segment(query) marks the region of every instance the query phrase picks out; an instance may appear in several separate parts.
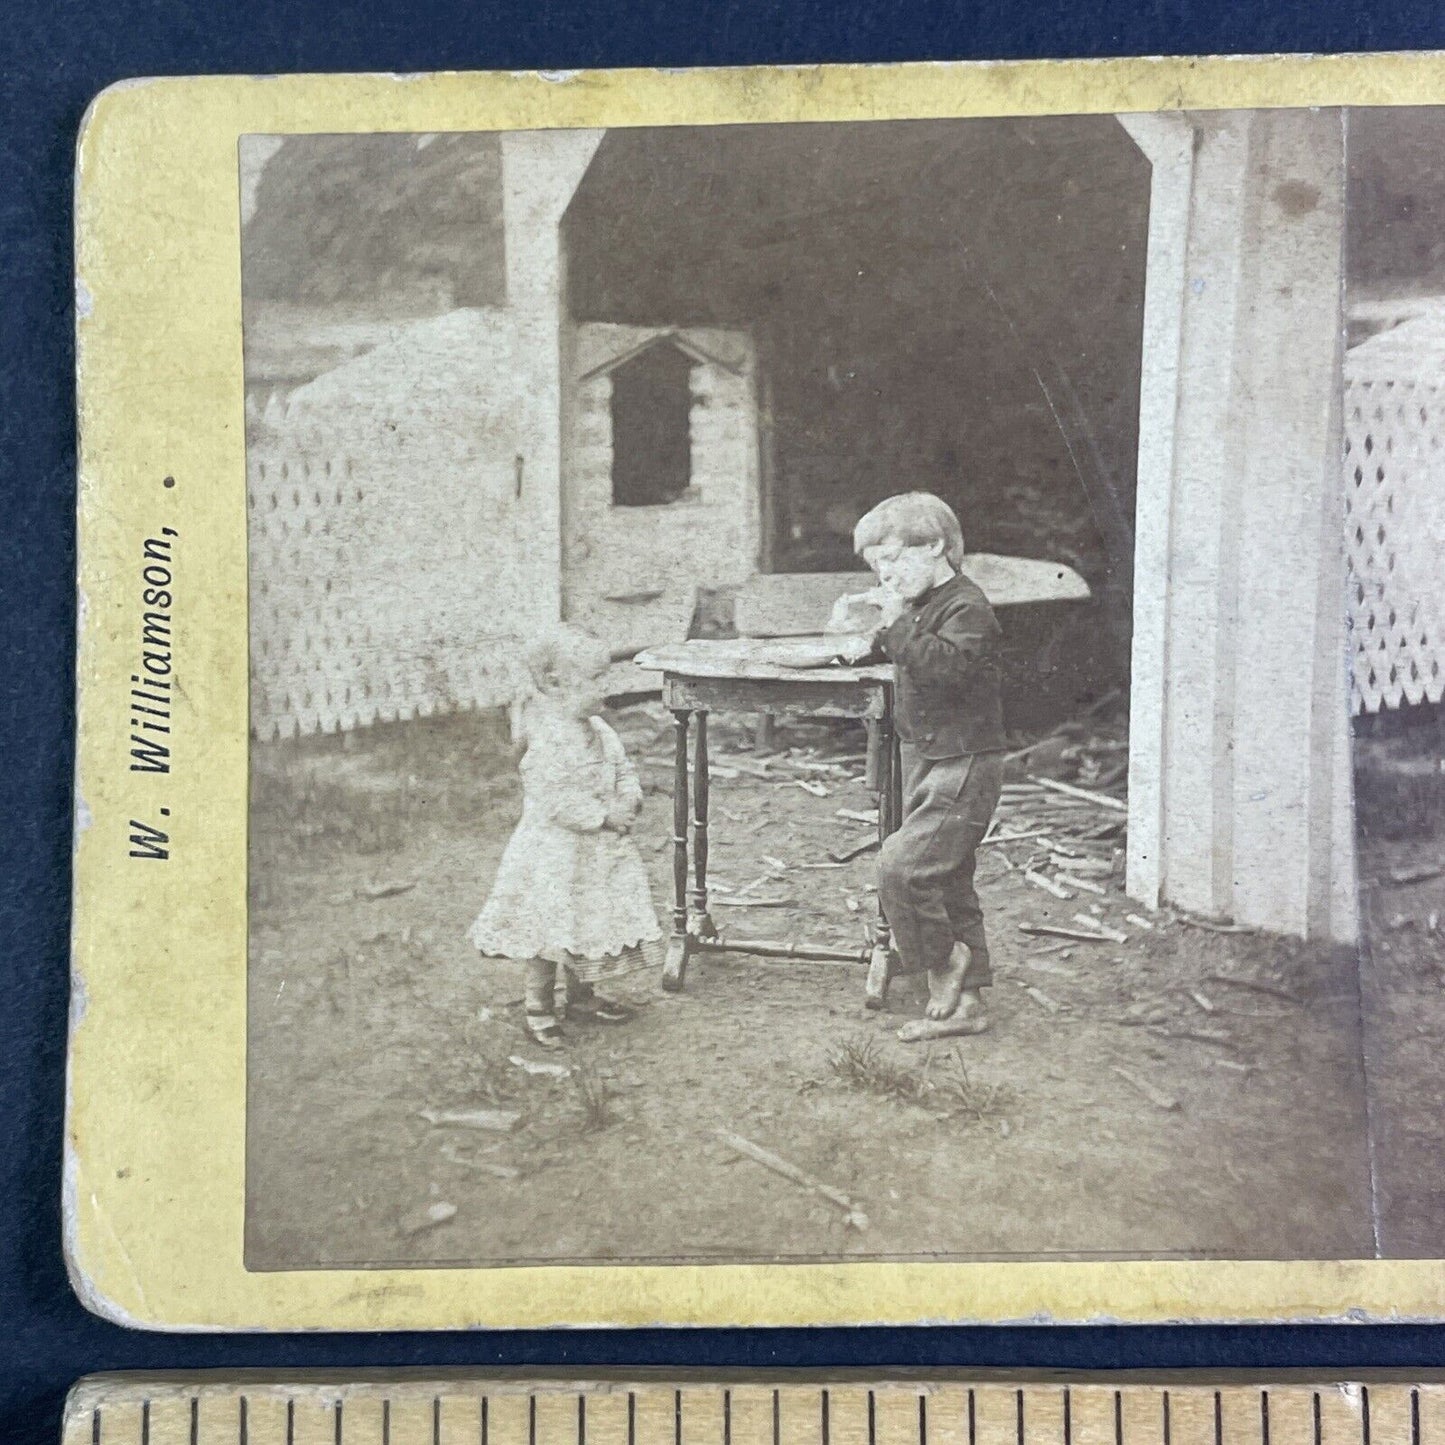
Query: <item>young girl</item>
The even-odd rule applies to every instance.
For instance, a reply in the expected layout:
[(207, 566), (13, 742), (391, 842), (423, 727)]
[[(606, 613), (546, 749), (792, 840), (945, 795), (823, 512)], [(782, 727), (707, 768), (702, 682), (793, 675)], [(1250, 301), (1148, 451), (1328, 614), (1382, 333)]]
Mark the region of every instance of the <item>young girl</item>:
[(563, 624), (531, 648), (527, 658), (533, 689), (520, 708), (520, 731), (528, 746), (520, 765), (524, 800), (522, 817), (505, 850), (492, 891), (469, 936), (482, 955), (526, 962), (526, 1022), (533, 1039), (549, 1048), (558, 1047), (562, 1032), (553, 995), (562, 966), (564, 1009), (611, 1022), (627, 1017), (627, 1009), (595, 992), (593, 984), (649, 964), (662, 939), (642, 860), (630, 832), (642, 805), (642, 788), (616, 733), (599, 715), (609, 655), (598, 641), (580, 628)]

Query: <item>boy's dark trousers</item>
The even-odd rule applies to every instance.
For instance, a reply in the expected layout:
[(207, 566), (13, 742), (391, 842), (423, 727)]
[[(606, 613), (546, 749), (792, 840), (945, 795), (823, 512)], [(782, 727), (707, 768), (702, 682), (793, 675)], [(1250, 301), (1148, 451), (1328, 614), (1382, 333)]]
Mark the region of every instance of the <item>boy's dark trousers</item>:
[(920, 757), (917, 749), (905, 743), (900, 746), (903, 783), (903, 823), (882, 845), (878, 885), (881, 905), (904, 970), (945, 968), (956, 942), (967, 944), (970, 955), (963, 986), (973, 990), (993, 982), (981, 907), (973, 884), (976, 853), (1000, 799), (1004, 754), (993, 751), (936, 760)]

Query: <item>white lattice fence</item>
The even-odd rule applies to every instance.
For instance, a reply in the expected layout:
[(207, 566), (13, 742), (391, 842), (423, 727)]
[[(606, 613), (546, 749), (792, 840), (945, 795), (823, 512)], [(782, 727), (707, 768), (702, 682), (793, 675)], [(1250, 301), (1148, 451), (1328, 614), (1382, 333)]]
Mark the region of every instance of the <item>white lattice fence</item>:
[(525, 630), (528, 589), (511, 572), (509, 526), (475, 476), (419, 472), (383, 455), (361, 459), (303, 449), (289, 442), (252, 444), (248, 461), (252, 730), (259, 737), (292, 736), (505, 702), (513, 693), (517, 635)]
[(1350, 615), (1353, 643), (1353, 707), (1356, 714), (1429, 701), (1437, 704), (1445, 691), (1445, 390), (1434, 384), (1409, 380), (1377, 380), (1348, 378), (1345, 391), (1345, 482)]

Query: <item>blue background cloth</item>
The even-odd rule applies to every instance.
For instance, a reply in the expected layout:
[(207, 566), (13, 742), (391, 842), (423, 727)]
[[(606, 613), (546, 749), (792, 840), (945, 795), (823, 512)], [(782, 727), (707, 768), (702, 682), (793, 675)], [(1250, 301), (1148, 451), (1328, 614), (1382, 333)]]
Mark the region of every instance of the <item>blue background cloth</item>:
[(482, 5), (423, 0), (388, 6), (345, 0), (258, 0), (234, 9), (184, 0), (13, 0), (0, 15), (0, 489), (7, 517), (0, 529), (4, 770), (0, 873), (0, 1118), (0, 1440), (54, 1441), (64, 1392), (78, 1375), (101, 1369), (441, 1366), (564, 1366), (579, 1373), (608, 1366), (1018, 1366), (1067, 1368), (1432, 1366), (1445, 1354), (1445, 1330), (1423, 1328), (954, 1330), (186, 1337), (132, 1334), (88, 1316), (71, 1295), (62, 1266), (59, 1212), (67, 969), (74, 601), (71, 183), (75, 130), (89, 98), (112, 81), (135, 75), (730, 64), (1430, 48), (1445, 45), (1445, 13), (1435, 0), (1048, 0), (901, 6), (817, 0), (761, 4), (727, 0), (592, 0), (492, 0)]

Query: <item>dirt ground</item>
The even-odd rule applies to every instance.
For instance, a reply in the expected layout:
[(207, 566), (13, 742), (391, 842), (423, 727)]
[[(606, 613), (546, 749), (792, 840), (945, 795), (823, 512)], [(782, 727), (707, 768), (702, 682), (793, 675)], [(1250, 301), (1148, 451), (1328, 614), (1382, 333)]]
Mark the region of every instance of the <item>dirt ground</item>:
[(1362, 916), (1366, 944), (1362, 972), (1365, 1006), (1366, 1069), (1370, 1080), (1381, 1254), (1388, 1256), (1439, 1258), (1445, 1233), (1445, 931), (1445, 773), (1441, 760), (1445, 727), (1426, 717), (1387, 729), (1387, 735), (1359, 740), (1356, 746)]
[[(979, 876), (996, 956), (990, 1033), (945, 1045), (903, 1046), (893, 1030), (921, 1009), (917, 980), (895, 981), (885, 1015), (864, 1011), (860, 967), (713, 955), (694, 960), (685, 992), (666, 995), (647, 974), (627, 983), (639, 1013), (625, 1025), (570, 1024), (566, 1053), (543, 1055), (522, 1030), (520, 969), (480, 960), (466, 940), (520, 806), (514, 760), (496, 718), (466, 716), (255, 749), (253, 791), (247, 1264), (252, 1268), (547, 1261), (1052, 1256), (1360, 1257), (1374, 1252), (1357, 970), (1352, 957), (1155, 915), (1146, 930), (1107, 870), (1117, 838), (1078, 843), (1079, 873), (1106, 891), (1057, 899), (1022, 877), (1025, 864), (1059, 874), (1037, 839), (985, 848)], [(713, 918), (729, 935), (862, 943), (876, 855), (810, 869), (869, 837), (868, 825), (836, 815), (873, 807), (861, 777), (861, 739), (842, 725), (780, 728), (773, 755), (753, 754), (751, 723), (718, 718), (712, 736), (724, 760), (712, 792)], [(668, 736), (660, 709), (645, 705), (616, 718), (649, 787), (640, 836), (664, 925), (671, 884)], [(739, 1134), (855, 1202), (859, 1214), (738, 1154), (717, 1133)], [(1019, 924), (1063, 924), (1089, 910), (1129, 942), (1078, 942), (1023, 934)], [(483, 1109), (518, 1113), (509, 1133), (425, 1118)], [(1053, 806), (1037, 791), (1011, 794), (1000, 829), (1026, 832), (1030, 806)], [(1085, 806), (1072, 815), (1081, 834), (1118, 815)], [(1066, 760), (1041, 754), (1031, 766), (1089, 780)], [(527, 1070), (561, 1063), (567, 1077)], [(1413, 1005), (1396, 1023), (1409, 1036)]]

